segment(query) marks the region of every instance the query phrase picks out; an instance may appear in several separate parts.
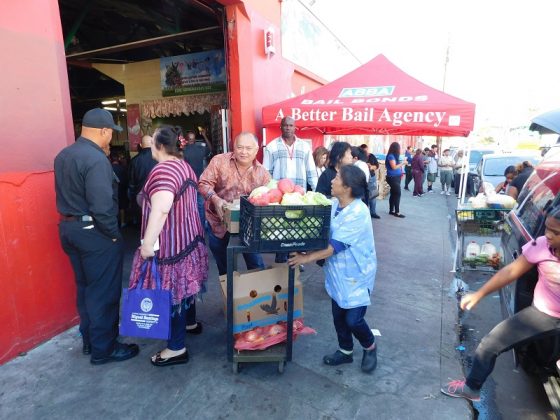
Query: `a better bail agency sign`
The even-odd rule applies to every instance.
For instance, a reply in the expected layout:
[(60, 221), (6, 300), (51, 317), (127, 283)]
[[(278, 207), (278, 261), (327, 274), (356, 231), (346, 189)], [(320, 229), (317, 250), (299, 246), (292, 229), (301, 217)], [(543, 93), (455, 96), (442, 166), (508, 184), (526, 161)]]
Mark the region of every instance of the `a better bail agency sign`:
[(436, 127), (445, 126), (460, 126), (460, 115), (450, 115), (444, 111), (423, 110), (407, 111), (397, 111), (390, 108), (389, 104), (420, 103), (428, 103), (428, 95), (402, 96), (394, 96), (395, 86), (378, 86), (376, 87), (346, 87), (341, 90), (337, 98), (325, 99), (303, 99), (300, 103), (302, 107), (293, 107), (285, 112), (282, 108), (277, 112), (276, 119), (278, 121), (287, 116), (292, 117), (295, 121), (327, 123), (335, 122), (356, 123), (375, 123), (386, 127), (388, 126), (399, 127), (404, 124), (414, 124), (414, 123)]

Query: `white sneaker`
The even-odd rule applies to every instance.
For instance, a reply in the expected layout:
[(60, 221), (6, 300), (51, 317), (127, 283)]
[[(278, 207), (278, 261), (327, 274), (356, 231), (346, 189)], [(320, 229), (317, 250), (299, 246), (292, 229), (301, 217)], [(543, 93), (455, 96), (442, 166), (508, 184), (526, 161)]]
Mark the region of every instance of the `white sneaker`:
[(442, 195), (446, 193), (443, 189), (440, 193)]
[(446, 193), (447, 196), (450, 196), (451, 194), (448, 190)]

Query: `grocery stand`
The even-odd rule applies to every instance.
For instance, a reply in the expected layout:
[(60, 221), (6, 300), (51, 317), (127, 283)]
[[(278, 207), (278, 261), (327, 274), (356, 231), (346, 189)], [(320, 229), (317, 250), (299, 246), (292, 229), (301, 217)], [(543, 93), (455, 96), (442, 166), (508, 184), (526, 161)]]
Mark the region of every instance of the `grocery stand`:
[(228, 361), (233, 363), (232, 368), (234, 373), (238, 373), (239, 369), (239, 363), (250, 362), (254, 363), (259, 362), (278, 362), (278, 372), (282, 374), (286, 362), (292, 360), (293, 326), (294, 284), (295, 275), (293, 267), (289, 269), (288, 282), (288, 298), (287, 323), (287, 338), (286, 342), (272, 346), (264, 350), (246, 350), (235, 353), (234, 348), (233, 321), (234, 317), (233, 292), (233, 274), (237, 265), (237, 258), (240, 253), (250, 252), (249, 248), (241, 244), (239, 236), (231, 239), (227, 249), (227, 343)]
[(496, 270), (497, 268), (487, 264), (481, 264), (474, 261), (469, 262), (465, 260), (465, 238), (469, 236), (479, 238), (484, 238), (499, 237), (503, 228), (503, 224), (506, 216), (510, 209), (492, 208), (476, 208), (461, 206), (456, 211), (457, 235), (456, 255), (454, 263), (455, 271), (462, 272), (471, 270), (492, 272)]
[(227, 292), (226, 296), (227, 338), (227, 351), (228, 361), (232, 362), (232, 371), (237, 374), (239, 370), (239, 363), (246, 363), (273, 362), (278, 363), (278, 372), (283, 373), (286, 362), (292, 360), (295, 272), (291, 266), (288, 271), (287, 332), (286, 342), (272, 346), (264, 350), (234, 351), (234, 309), (233, 274), (237, 265), (237, 259), (240, 253), (260, 253), (299, 252), (327, 248), (328, 241), (331, 207), (318, 205), (260, 206), (255, 206), (248, 201), (246, 197), (242, 196), (240, 207), (240, 231), (239, 236), (231, 238), (227, 250)]

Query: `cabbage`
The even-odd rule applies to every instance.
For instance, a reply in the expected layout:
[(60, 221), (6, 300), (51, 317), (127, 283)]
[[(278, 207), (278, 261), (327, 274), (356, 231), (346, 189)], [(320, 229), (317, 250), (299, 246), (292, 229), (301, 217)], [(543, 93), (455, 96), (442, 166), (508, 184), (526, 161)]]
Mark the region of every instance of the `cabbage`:
[(277, 189), (278, 181), (273, 179), (272, 178), (266, 186), (267, 187), (271, 190), (273, 189)]
[(258, 197), (262, 195), (267, 193), (269, 190), (270, 189), (266, 186), (262, 186), (254, 189), (250, 194), (249, 198)]
[(304, 204), (311, 205), (320, 205), (329, 206), (332, 204), (330, 200), (324, 195), (321, 193), (316, 192), (308, 191), (303, 197)]
[(291, 219), (296, 219), (300, 218), (304, 216), (304, 211), (302, 210), (288, 210), (285, 212), (286, 218)]
[(283, 205), (304, 205), (303, 197), (301, 194), (297, 193), (285, 193), (283, 196), (281, 203)]

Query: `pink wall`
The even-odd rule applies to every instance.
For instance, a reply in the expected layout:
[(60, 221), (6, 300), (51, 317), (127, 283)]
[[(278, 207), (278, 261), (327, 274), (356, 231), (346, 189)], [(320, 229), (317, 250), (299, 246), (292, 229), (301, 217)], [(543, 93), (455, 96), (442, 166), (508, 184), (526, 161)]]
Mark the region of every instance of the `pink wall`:
[(0, 364), (21, 352), (27, 350), (76, 322), (74, 279), (68, 260), (62, 252), (58, 238), (53, 175), (52, 170), (54, 155), (73, 140), (72, 120), (62, 34), (57, 0), (28, 0), (23, 2), (5, 2), (0, 13), (0, 49), (4, 58), (0, 88), (2, 99), (0, 103), (0, 120), (2, 147), (0, 159), (0, 290), (4, 291), (3, 303), (0, 307), (0, 317), (4, 322), (0, 332)]

